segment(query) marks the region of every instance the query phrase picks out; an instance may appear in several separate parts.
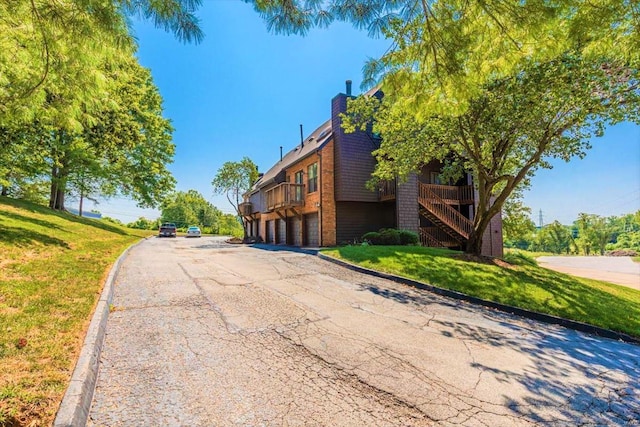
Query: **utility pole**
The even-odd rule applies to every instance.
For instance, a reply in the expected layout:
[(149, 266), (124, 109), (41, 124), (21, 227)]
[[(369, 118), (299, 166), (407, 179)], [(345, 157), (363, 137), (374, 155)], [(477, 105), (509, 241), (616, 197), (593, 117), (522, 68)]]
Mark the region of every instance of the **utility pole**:
[(543, 226), (543, 213), (541, 209), (539, 211), (539, 227), (542, 228)]

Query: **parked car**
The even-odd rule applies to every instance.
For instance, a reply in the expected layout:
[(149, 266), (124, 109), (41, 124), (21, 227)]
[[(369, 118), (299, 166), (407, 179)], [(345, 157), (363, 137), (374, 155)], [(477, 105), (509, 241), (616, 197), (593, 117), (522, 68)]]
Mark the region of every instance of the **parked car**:
[(159, 233), (158, 237), (176, 237), (177, 235), (177, 228), (175, 224), (173, 223), (162, 223), (159, 229)]
[(187, 229), (186, 235), (187, 239), (189, 237), (201, 237), (201, 230), (196, 226), (191, 226)]

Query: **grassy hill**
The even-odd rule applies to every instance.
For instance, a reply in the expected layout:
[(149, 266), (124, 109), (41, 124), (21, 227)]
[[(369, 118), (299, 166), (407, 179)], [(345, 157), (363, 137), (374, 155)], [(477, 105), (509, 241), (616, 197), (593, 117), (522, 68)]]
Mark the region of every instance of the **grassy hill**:
[(50, 425), (66, 388), (94, 308), (111, 265), (126, 248), (151, 232), (127, 229), (112, 224), (53, 211), (45, 207), (0, 196), (0, 426), (38, 426)]
[(443, 288), (452, 290), (483, 299), (582, 322), (635, 336), (640, 338), (640, 291), (606, 282), (576, 277), (539, 267), (534, 259), (521, 254), (508, 254), (504, 260), (483, 260), (471, 259), (463, 253), (441, 249), (411, 246), (349, 246), (339, 248), (323, 250), (324, 254), (375, 270), (395, 274)]

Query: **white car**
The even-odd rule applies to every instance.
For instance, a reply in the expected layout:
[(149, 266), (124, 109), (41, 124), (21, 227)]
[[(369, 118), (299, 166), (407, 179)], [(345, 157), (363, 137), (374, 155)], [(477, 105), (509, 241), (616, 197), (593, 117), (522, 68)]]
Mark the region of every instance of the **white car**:
[(201, 231), (199, 227), (195, 226), (192, 226), (187, 229), (186, 236), (184, 237), (201, 237)]

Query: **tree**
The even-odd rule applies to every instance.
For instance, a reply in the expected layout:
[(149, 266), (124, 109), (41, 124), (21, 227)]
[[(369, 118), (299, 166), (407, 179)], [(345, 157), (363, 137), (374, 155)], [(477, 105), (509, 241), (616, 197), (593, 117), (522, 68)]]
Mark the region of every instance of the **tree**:
[(542, 251), (560, 254), (561, 253), (568, 253), (570, 252), (573, 241), (570, 229), (556, 221), (544, 227), (538, 231), (532, 244), (531, 249), (535, 251)]
[(194, 190), (190, 190), (186, 192), (177, 192), (165, 198), (161, 206), (161, 218), (162, 222), (173, 222), (179, 227), (187, 227), (191, 225), (197, 225), (204, 229), (208, 229), (209, 232), (213, 233), (217, 231), (219, 227), (219, 223), (222, 212), (209, 202), (198, 192)]
[(258, 178), (258, 170), (256, 165), (248, 157), (244, 157), (240, 162), (227, 162), (223, 164), (212, 181), (212, 185), (215, 193), (220, 194), (224, 194), (237, 213), (238, 217), (241, 217), (244, 230), (244, 237), (247, 238), (246, 231), (247, 225), (245, 220), (240, 211), (239, 206), (242, 199), (242, 195), (248, 191)]
[(220, 224), (218, 233), (221, 235), (229, 235), (233, 237), (239, 237), (244, 235), (246, 238), (246, 229), (241, 221), (239, 221), (238, 216), (230, 214), (224, 214), (220, 219)]
[[(40, 109), (47, 100), (47, 86), (56, 85), (59, 92), (75, 93), (88, 103), (101, 102), (105, 99), (101, 94), (104, 88), (101, 74), (97, 64), (121, 51), (131, 51), (135, 44), (129, 30), (128, 15), (134, 14), (153, 20), (156, 25), (174, 33), (180, 40), (199, 42), (203, 36), (194, 13), (202, 0), (114, 0), (108, 1), (84, 0), (51, 1), (43, 0), (13, 0), (0, 3), (0, 65), (0, 126), (18, 122), (28, 122), (41, 113)], [(81, 118), (82, 112), (76, 109), (59, 116), (61, 120), (72, 122)]]
[(446, 163), (445, 174), (453, 178), (464, 170), (473, 174), (478, 196), (474, 227), (466, 248), (467, 252), (480, 254), (482, 235), (492, 217), (498, 213), (515, 189), (527, 187), (530, 178), (538, 168), (550, 168), (549, 158), (559, 158), (567, 161), (576, 156), (583, 157), (590, 146), (589, 137), (602, 135), (606, 125), (625, 120), (640, 121), (640, 99), (638, 88), (639, 71), (607, 58), (589, 60), (574, 52), (568, 52), (557, 58), (543, 63), (531, 62), (512, 76), (495, 80), (485, 86), (482, 93), (471, 98), (465, 112), (456, 116), (435, 113), (415, 115), (399, 98), (361, 97), (349, 103), (347, 114), (343, 116), (343, 125), (347, 131), (365, 130), (373, 118), (373, 131), (382, 134), (382, 145), (374, 153), (378, 161), (374, 176), (379, 179), (403, 178), (434, 158)]
[(160, 219), (152, 220), (144, 217), (140, 217), (135, 221), (127, 224), (126, 226), (129, 228), (147, 230), (157, 230), (161, 223)]
[(592, 214), (580, 213), (576, 222), (579, 237), (577, 241), (578, 246), (582, 248), (585, 255), (589, 255), (592, 250), (597, 250), (603, 256), (607, 244), (611, 241), (615, 229), (611, 219)]
[(432, 113), (457, 115), (465, 111), (469, 101), (482, 93), (487, 84), (518, 72), (524, 64), (550, 61), (568, 50), (578, 50), (580, 54), (591, 59), (605, 54), (636, 67), (640, 64), (640, 34), (637, 2), (614, 0), (560, 0), (552, 2), (536, 1), (488, 0), (470, 2), (463, 0), (305, 0), (249, 0), (264, 18), (269, 29), (278, 33), (306, 34), (313, 26), (325, 27), (335, 20), (351, 22), (359, 29), (367, 29), (372, 36), (383, 34), (393, 42), (383, 57), (371, 59), (365, 67), (365, 85), (372, 86), (380, 77), (386, 94), (402, 101), (407, 109), (418, 115)]
[(531, 209), (523, 204), (519, 193), (507, 199), (504, 204), (502, 213), (503, 235), (505, 246), (513, 247), (517, 247), (521, 249), (526, 249), (528, 248), (536, 230), (535, 224), (531, 219)]

